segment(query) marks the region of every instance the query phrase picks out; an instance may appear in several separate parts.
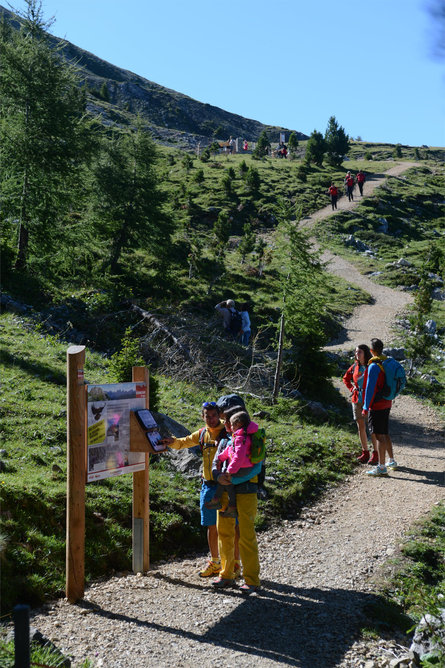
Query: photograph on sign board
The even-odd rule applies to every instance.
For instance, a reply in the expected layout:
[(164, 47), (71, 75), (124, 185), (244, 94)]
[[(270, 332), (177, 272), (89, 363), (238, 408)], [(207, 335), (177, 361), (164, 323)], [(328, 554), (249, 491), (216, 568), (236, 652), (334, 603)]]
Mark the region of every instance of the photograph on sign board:
[(105, 385), (87, 385), (87, 418), (88, 422), (87, 435), (87, 482), (134, 472), (145, 469), (145, 453), (130, 453), (130, 410), (145, 409), (146, 387), (144, 383), (122, 383)]

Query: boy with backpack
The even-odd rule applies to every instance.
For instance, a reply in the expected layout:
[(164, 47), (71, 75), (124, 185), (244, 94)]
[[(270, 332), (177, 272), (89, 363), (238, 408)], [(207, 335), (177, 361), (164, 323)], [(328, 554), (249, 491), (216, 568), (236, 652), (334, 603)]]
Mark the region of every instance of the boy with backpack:
[[(392, 401), (396, 397), (406, 384), (406, 377), (402, 366), (394, 359), (383, 355), (383, 344), (380, 339), (372, 338), (370, 347), (373, 357), (369, 360), (364, 379), (364, 394), (363, 415), (365, 416), (369, 413), (368, 423), (371, 433), (374, 433), (377, 440), (379, 463), (366, 474), (375, 477), (388, 475), (388, 468), (395, 471), (398, 466), (393, 456), (392, 442), (389, 433), (389, 417)], [(389, 461), (386, 465), (386, 453), (388, 453)]]

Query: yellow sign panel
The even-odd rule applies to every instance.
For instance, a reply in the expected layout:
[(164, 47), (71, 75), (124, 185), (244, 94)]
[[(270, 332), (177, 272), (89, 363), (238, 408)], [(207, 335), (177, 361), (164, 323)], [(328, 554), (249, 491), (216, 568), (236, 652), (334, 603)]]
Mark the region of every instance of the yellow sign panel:
[(106, 433), (105, 426), (105, 420), (101, 420), (101, 421), (88, 427), (88, 445), (93, 445), (103, 443), (105, 440)]

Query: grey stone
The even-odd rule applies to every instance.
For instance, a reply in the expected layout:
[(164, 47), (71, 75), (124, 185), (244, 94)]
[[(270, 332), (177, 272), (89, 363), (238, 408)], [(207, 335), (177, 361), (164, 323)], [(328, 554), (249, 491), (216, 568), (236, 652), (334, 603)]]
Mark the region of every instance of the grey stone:
[(411, 267), (412, 265), (413, 264), (403, 258), (400, 258), (397, 262), (396, 264), (399, 266), (407, 267)]
[(437, 325), (435, 321), (431, 319), (425, 323), (425, 331), (429, 334), (434, 334), (436, 333)]
[(439, 381), (433, 376), (430, 374), (426, 374), (426, 373), (421, 375), (421, 379), (426, 381), (433, 385), (440, 385)]
[(406, 359), (405, 349), (403, 348), (384, 348), (383, 351), (384, 355), (390, 356), (397, 360), (398, 361), (402, 361)]
[(432, 298), (439, 301), (445, 301), (445, 290), (441, 290), (440, 288), (434, 288), (432, 291)]
[(383, 217), (378, 219), (381, 224), (381, 225), (377, 230), (377, 232), (380, 232), (386, 234), (388, 233), (389, 225), (387, 220)]
[(5, 449), (1, 449), (0, 452), (0, 457), (3, 457), (7, 456), (7, 451)]
[[(196, 477), (200, 472), (202, 460), (200, 445), (182, 450), (169, 450), (169, 455), (171, 463), (175, 469), (181, 472), (185, 477), (190, 478)], [(152, 411), (153, 416), (158, 425), (160, 434), (163, 438), (171, 436), (181, 438), (190, 434), (190, 431), (180, 423), (171, 418), (165, 414)]]
[(423, 616), (416, 628), (410, 650), (416, 654), (421, 658), (427, 654), (438, 650), (445, 645), (445, 608), (440, 608), (438, 617), (428, 614)]
[(314, 416), (326, 421), (329, 419), (329, 415), (323, 406), (320, 402), (312, 401), (308, 401), (307, 407), (312, 414)]
[(159, 428), (159, 431), (162, 437), (175, 436), (173, 437), (180, 438), (189, 435), (190, 431), (180, 423), (171, 418), (167, 415), (159, 412), (152, 411), (152, 414)]

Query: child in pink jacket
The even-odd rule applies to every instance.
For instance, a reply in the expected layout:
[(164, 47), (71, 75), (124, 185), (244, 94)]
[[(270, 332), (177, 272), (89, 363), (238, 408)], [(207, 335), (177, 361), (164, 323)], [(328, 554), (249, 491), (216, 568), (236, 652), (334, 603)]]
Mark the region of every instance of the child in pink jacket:
[[(226, 448), (218, 455), (218, 459), (222, 462), (229, 462), (227, 466), (223, 471), (233, 476), (243, 477), (248, 474), (253, 465), (250, 459), (251, 444), (252, 440), (251, 435), (258, 430), (258, 425), (251, 421), (247, 412), (241, 411), (236, 413), (230, 418), (230, 422), (232, 430), (232, 438)], [(229, 499), (228, 506), (225, 511), (220, 513), (224, 517), (237, 517), (235, 485), (224, 485), (218, 484), (214, 496), (211, 501), (205, 504), (207, 508), (222, 509), (221, 498), (224, 491), (227, 491)]]

